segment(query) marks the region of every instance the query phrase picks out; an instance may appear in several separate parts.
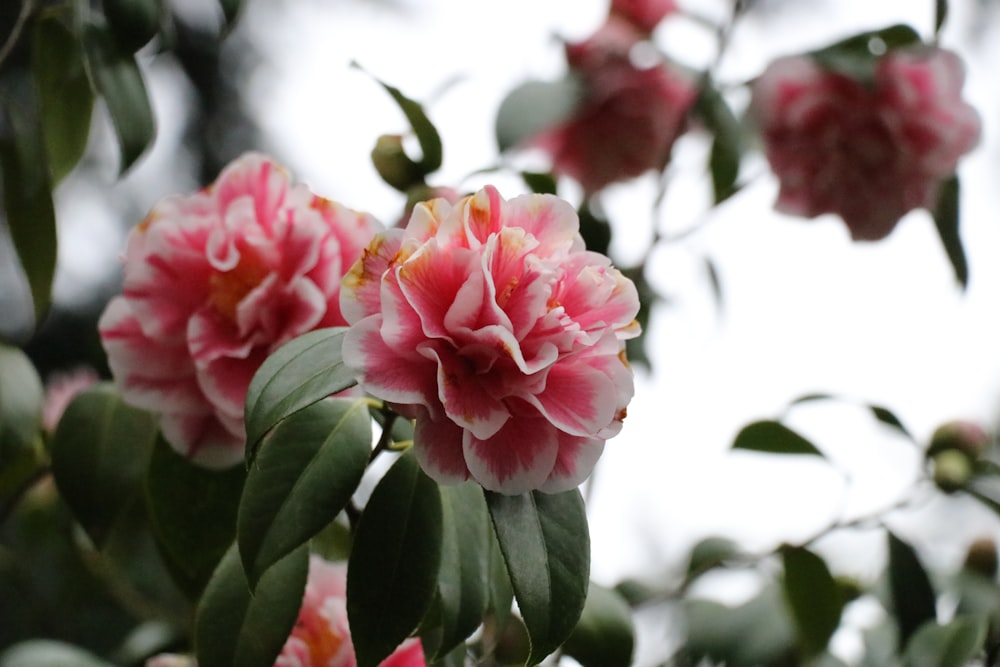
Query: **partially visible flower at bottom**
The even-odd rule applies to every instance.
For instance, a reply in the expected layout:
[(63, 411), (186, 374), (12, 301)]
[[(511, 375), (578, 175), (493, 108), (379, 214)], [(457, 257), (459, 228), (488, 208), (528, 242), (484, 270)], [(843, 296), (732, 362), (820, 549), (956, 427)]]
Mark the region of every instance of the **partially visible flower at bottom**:
[(99, 381), (99, 375), (91, 368), (83, 366), (71, 370), (52, 374), (45, 383), (45, 393), (42, 417), (43, 428), (50, 433), (54, 432), (62, 415), (72, 400), (80, 393)]
[(145, 663), (145, 667), (197, 667), (197, 662), (192, 656), (180, 654), (163, 653), (149, 658)]
[[(347, 569), (345, 563), (332, 563), (314, 555), (310, 559), (308, 579), (302, 605), (295, 625), (276, 662), (274, 667), (356, 667), (356, 659), (350, 634), (346, 606), (346, 585)], [(408, 639), (382, 663), (380, 667), (424, 667), (426, 663), (421, 642), (416, 639)]]

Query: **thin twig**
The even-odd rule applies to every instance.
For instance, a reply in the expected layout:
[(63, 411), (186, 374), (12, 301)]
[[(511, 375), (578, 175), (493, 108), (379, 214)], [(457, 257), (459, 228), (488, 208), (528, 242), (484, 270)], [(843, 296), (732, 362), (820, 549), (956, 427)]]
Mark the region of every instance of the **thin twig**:
[(0, 49), (0, 68), (13, 51), (28, 20), (34, 9), (35, 0), (23, 0), (20, 12), (8, 38)]

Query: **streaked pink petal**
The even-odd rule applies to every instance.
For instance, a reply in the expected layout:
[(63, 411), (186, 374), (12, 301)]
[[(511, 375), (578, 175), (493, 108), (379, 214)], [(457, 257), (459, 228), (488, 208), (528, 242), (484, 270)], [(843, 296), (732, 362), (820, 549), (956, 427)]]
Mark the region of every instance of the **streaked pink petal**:
[(468, 363), (443, 346), (429, 351), (437, 361), (437, 373), (438, 395), (446, 413), (454, 422), (474, 434), (477, 438), (485, 439), (494, 435), (510, 419), (510, 413), (502, 401), (489, 392), (492, 386), (477, 380), (474, 369), (470, 368)]
[(463, 450), (463, 429), (446, 418), (435, 420), (425, 413), (416, 420), (414, 435), (414, 452), (418, 462), (423, 470), (439, 483), (448, 484), (465, 481), (469, 476), (469, 471), (465, 461)]
[(434, 361), (425, 359), (412, 350), (401, 350), (386, 345), (379, 332), (380, 316), (373, 315), (354, 324), (345, 335), (342, 351), (345, 364), (357, 371), (360, 384), (368, 391), (384, 400), (396, 403), (426, 405), (437, 401), (437, 369)]
[(395, 261), (402, 244), (402, 230), (394, 229), (377, 235), (363, 252), (361, 256), (344, 276), (340, 294), (340, 310), (347, 322), (352, 323), (380, 311), (380, 292), (383, 275)]
[(164, 438), (179, 452), (194, 463), (212, 469), (225, 469), (241, 463), (244, 457), (245, 436), (232, 435), (212, 414), (182, 413), (168, 413), (161, 415), (160, 426)]
[(582, 436), (593, 435), (614, 419), (617, 403), (617, 388), (606, 374), (584, 363), (554, 364), (547, 372), (545, 387), (542, 392), (522, 397), (537, 408), (551, 423), (561, 430), (574, 435)]
[(558, 440), (557, 431), (546, 419), (520, 418), (507, 420), (503, 428), (487, 440), (479, 440), (466, 430), (464, 441), (465, 460), (472, 475), (484, 488), (509, 495), (520, 494), (543, 486), (551, 473), (558, 454)]
[(557, 459), (550, 476), (539, 490), (548, 493), (557, 493), (573, 489), (580, 485), (592, 472), (604, 449), (605, 439), (576, 436), (564, 433), (559, 433), (559, 445)]

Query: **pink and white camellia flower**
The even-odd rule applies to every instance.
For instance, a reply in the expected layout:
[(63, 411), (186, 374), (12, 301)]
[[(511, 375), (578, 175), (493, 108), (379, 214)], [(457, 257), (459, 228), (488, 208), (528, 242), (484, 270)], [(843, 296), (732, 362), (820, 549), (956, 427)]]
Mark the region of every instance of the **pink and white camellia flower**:
[(676, 0), (612, 0), (610, 10), (611, 14), (620, 16), (628, 20), (639, 29), (647, 33), (652, 33), (656, 27), (666, 16), (675, 12), (677, 9)]
[(601, 28), (585, 41), (566, 45), (566, 55), (570, 70), (582, 84), (582, 97), (576, 109), (567, 119), (532, 138), (529, 144), (551, 155), (553, 173), (570, 177), (579, 183), (587, 194), (597, 192), (612, 183), (626, 181), (655, 169), (661, 169), (668, 163), (674, 142), (686, 130), (687, 114), (699, 91), (693, 80), (648, 50), (655, 61), (636, 65), (633, 51), (645, 42), (649, 35), (628, 20), (613, 13)]
[[(351, 638), (346, 607), (346, 581), (347, 569), (345, 563), (332, 563), (314, 555), (310, 557), (309, 572), (304, 596), (296, 623), (276, 662), (274, 667), (356, 667), (356, 659)], [(424, 667), (426, 663), (422, 645), (418, 639), (408, 639), (381, 663), (380, 667)]]
[(311, 193), (304, 185), (292, 183), (288, 172), (263, 155), (248, 153), (227, 166), (213, 185), (189, 196), (174, 196), (161, 201), (130, 234), (125, 257), (123, 293), (109, 303), (98, 325), (112, 372), (126, 402), (159, 414), (163, 436), (178, 451), (200, 465), (218, 468), (236, 464), (244, 455), (243, 405), (250, 380), (265, 358), (280, 345), (312, 329), (346, 324), (338, 307), (343, 272), (355, 262), (380, 226), (373, 218)]
[(624, 341), (640, 333), (635, 317), (640, 306), (635, 286), (601, 255), (585, 250), (575, 209), (554, 195), (525, 195), (506, 201), (489, 186), (453, 204), (439, 198), (417, 205), (405, 229), (393, 229), (377, 237), (345, 277), (340, 307), (351, 325), (342, 348), (345, 363), (356, 371), (362, 387), (415, 421), (414, 449), (418, 460), (428, 475), (445, 484), (472, 478), (488, 489), (512, 495), (536, 489), (553, 493), (575, 487), (590, 473), (608, 438), (619, 432), (633, 389), (633, 375), (624, 357)]
[(955, 171), (959, 158), (976, 146), (980, 131), (979, 114), (960, 97), (964, 74), (958, 55), (935, 47), (891, 51), (876, 61), (873, 81), (861, 81), (828, 69), (807, 56), (787, 57), (772, 62), (752, 86), (751, 113), (762, 132), (767, 158), (781, 185), (775, 208), (789, 214), (813, 217), (826, 213), (841, 215), (854, 240), (878, 240), (887, 236), (907, 211), (935, 207), (941, 182)]

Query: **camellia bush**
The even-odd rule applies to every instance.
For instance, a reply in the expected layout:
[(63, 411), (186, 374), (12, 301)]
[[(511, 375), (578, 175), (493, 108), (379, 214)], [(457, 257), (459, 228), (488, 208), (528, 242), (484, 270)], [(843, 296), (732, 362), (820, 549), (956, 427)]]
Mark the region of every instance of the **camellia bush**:
[[(959, 230), (959, 164), (980, 143), (983, 119), (963, 95), (964, 63), (940, 39), (950, 3), (934, 2), (934, 33), (894, 24), (774, 60), (738, 89), (717, 83), (715, 67), (694, 71), (657, 49), (657, 29), (688, 14), (671, 0), (611, 0), (604, 23), (586, 38), (564, 42), (564, 77), (526, 82), (506, 92), (495, 114), (497, 161), (478, 175), (522, 186), (433, 184), (447, 149), (428, 111), (394, 82), (371, 79), (409, 124), (373, 138), (372, 165), (405, 204), (398, 220), (383, 222), (364, 210), (367, 202), (328, 199), (251, 141), (194, 189), (146, 203), (122, 250), (120, 290), (99, 308), (100, 368), (42, 379), (32, 335), (0, 344), (0, 667), (130, 665), (224, 667), (392, 667), (544, 664), (613, 667), (637, 664), (637, 614), (660, 607), (671, 610), (670, 647), (645, 663), (669, 666), (955, 667), (999, 664), (1000, 600), (996, 545), (987, 538), (972, 544), (959, 571), (936, 571), (914, 545), (882, 519), (929, 493), (966, 497), (1000, 513), (1000, 451), (984, 424), (947, 422), (923, 443), (886, 406), (862, 405), (878, 423), (922, 451), (925, 474), (909, 496), (870, 516), (834, 521), (813, 536), (760, 553), (722, 535), (696, 543), (680, 577), (636, 577), (608, 586), (592, 582), (585, 484), (628, 417), (636, 366), (649, 367), (649, 314), (661, 299), (641, 265), (619, 266), (609, 258), (614, 227), (601, 202), (607, 188), (670, 169), (675, 142), (697, 132), (711, 143), (703, 173), (719, 206), (748, 184), (747, 157), (757, 158), (779, 182), (776, 210), (806, 219), (832, 213), (856, 243), (879, 243), (910, 210), (927, 211), (960, 289), (971, 274)], [(149, 65), (161, 58), (191, 56), (184, 26), (161, 0), (20, 1), (0, 9), (0, 148), (5, 226), (40, 329), (50, 312), (57, 243), (55, 193), (67, 174), (84, 168), (97, 114), (109, 119), (123, 174), (144, 158), (157, 132), (146, 84)], [(873, 582), (841, 576), (815, 545), (821, 538), (864, 524), (880, 531), (887, 558)], [(774, 459), (826, 459), (828, 452), (778, 418), (745, 424), (731, 447)], [(734, 606), (698, 593), (700, 581), (720, 571), (753, 571), (762, 583), (748, 600)], [(849, 656), (830, 643), (860, 599), (881, 610)], [(230, 38), (240, 19), (240, 0), (207, 1), (219, 19), (213, 49)], [(710, 27), (723, 54), (733, 26), (754, 14), (754, 4), (734, 1), (727, 21)], [(515, 168), (527, 154), (544, 156), (545, 170)], [(843, 399), (810, 393), (788, 408)]]

